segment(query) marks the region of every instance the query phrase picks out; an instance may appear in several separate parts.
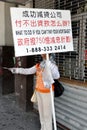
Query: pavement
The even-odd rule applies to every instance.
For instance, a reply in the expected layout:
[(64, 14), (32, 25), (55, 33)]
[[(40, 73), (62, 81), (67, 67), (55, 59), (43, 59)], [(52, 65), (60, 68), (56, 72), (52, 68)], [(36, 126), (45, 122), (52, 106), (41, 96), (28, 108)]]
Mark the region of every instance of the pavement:
[[(32, 110), (28, 112), (26, 112), (19, 108), (18, 104), (17, 106), (16, 98), (15, 94), (1, 95), (0, 93), (0, 130), (40, 130), (40, 124), (39, 117), (38, 113), (34, 110)], [(60, 130), (60, 128), (57, 129)], [(63, 130), (62, 128), (61, 130)]]
[(16, 98), (14, 94), (8, 94), (10, 95), (6, 95), (0, 96), (0, 130), (40, 130), (40, 126), (38, 112), (37, 114), (34, 110), (27, 112), (25, 112), (18, 107), (16, 103)]

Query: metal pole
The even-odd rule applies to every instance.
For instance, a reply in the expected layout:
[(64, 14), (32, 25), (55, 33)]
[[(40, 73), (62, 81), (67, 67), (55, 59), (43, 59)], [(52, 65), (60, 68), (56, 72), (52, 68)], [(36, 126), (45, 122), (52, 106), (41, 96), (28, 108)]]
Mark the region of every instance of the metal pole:
[[(57, 130), (56, 121), (55, 113), (54, 100), (52, 89), (52, 87), (50, 88), (51, 98), (52, 110), (53, 119), (54, 125), (54, 130)], [(46, 54), (46, 59), (49, 60), (49, 54)]]

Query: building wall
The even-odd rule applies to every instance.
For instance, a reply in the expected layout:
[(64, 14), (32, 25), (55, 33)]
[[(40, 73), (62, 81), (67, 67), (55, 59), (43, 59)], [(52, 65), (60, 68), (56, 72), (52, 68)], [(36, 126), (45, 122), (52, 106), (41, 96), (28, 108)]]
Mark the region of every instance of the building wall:
[[(0, 45), (2, 46), (6, 46), (4, 45), (9, 46), (13, 46), (14, 44), (13, 40), (12, 27), (11, 22), (10, 11), (10, 7), (14, 7), (17, 5), (14, 4), (2, 2), (0, 2), (0, 14), (1, 18), (0, 23)], [(26, 5), (24, 6), (18, 6), (20, 7), (24, 7), (22, 8), (26, 7), (24, 8), (29, 7), (27, 8), (31, 7), (32, 7), (33, 4), (32, 3), (31, 1), (30, 3), (26, 3)]]
[(9, 45), (13, 45), (12, 28), (11, 25), (10, 11), (10, 7), (14, 6), (13, 7), (16, 5), (3, 2), (0, 2), (0, 17), (1, 15), (0, 24), (0, 45), (2, 46)]
[(10, 11), (10, 7), (15, 7), (15, 4), (5, 3), (5, 45), (12, 45), (13, 47), (13, 41), (12, 28), (11, 22)]
[(5, 6), (4, 2), (0, 2), (0, 17), (1, 15), (0, 22), (0, 45), (4, 45), (5, 43), (5, 12), (4, 8), (5, 10)]

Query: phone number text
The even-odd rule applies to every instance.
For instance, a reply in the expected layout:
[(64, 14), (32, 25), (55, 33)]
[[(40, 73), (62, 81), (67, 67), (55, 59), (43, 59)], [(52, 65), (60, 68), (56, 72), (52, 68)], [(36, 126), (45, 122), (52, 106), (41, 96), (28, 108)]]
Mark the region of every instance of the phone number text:
[(66, 48), (66, 46), (64, 45), (60, 45), (58, 46), (52, 46), (40, 47), (32, 47), (31, 49), (27, 48), (26, 47), (26, 52), (29, 53), (30, 52), (34, 53), (39, 52), (48, 52), (52, 51), (56, 50), (54, 51), (61, 50), (65, 50)]

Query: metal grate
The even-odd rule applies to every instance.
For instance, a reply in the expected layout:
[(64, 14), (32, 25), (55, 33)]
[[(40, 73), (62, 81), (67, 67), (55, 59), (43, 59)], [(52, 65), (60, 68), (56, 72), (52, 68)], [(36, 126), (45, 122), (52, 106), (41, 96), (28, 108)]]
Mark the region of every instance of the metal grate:
[[(61, 77), (67, 77), (71, 79), (86, 80), (87, 80), (87, 3), (86, 5), (87, 1), (85, 0), (53, 0), (35, 0), (35, 8), (39, 8), (60, 9), (66, 9), (71, 10), (72, 21), (72, 25), (73, 39), (74, 51), (72, 52), (62, 53), (56, 54), (56, 62), (58, 66), (60, 71)], [(38, 55), (37, 58), (39, 57)]]
[(53, 9), (54, 8), (55, 0), (35, 0), (35, 8), (44, 8), (49, 9), (47, 8)]

